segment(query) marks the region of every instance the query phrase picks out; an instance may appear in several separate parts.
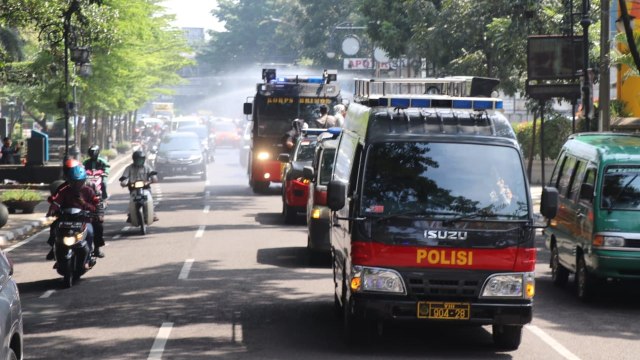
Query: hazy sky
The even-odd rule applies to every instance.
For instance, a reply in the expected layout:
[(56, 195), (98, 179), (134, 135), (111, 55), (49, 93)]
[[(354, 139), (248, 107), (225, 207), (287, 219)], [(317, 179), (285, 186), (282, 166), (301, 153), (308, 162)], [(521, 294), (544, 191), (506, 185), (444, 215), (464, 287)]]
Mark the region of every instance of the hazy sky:
[(211, 14), (211, 10), (217, 6), (217, 0), (166, 0), (162, 2), (163, 6), (167, 7), (167, 12), (176, 14), (176, 26), (181, 27), (201, 27), (207, 29), (211, 29), (220, 31), (224, 29), (223, 25), (217, 22), (215, 18)]

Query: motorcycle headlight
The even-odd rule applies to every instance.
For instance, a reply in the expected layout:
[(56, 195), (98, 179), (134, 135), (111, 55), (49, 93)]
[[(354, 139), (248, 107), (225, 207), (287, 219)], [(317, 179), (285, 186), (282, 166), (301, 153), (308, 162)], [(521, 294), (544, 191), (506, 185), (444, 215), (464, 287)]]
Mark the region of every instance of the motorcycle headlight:
[(492, 275), (486, 280), (481, 293), (481, 298), (517, 298), (532, 299), (535, 293), (535, 276), (533, 272), (529, 272), (525, 273), (518, 273), (496, 274)]
[(350, 286), (353, 292), (378, 292), (403, 295), (407, 293), (406, 292), (403, 280), (399, 273), (394, 270), (381, 268), (364, 267), (360, 266), (354, 266)]
[(77, 240), (75, 236), (67, 236), (63, 237), (63, 244), (67, 246), (71, 246), (76, 243)]
[(256, 157), (257, 159), (262, 161), (267, 160), (270, 158), (270, 154), (267, 152), (259, 152)]

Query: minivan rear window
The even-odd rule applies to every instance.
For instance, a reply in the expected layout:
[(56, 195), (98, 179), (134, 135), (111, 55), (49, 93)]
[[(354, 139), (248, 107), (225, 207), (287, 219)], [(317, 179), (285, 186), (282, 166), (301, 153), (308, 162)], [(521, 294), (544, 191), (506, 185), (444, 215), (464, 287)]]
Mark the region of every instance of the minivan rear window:
[(606, 209), (621, 210), (640, 210), (640, 166), (610, 166), (605, 169), (601, 194), (602, 194), (601, 207)]

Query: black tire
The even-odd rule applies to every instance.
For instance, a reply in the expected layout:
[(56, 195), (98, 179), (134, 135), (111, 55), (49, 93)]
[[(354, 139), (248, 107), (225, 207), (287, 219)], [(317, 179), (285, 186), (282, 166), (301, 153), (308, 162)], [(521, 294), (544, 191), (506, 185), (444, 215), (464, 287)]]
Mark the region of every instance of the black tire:
[(270, 183), (269, 182), (259, 181), (254, 181), (252, 185), (252, 189), (254, 193), (265, 193), (269, 187)]
[(343, 320), (343, 338), (347, 346), (355, 346), (362, 345), (366, 342), (368, 333), (363, 319), (361, 319), (356, 315), (352, 313), (353, 304), (351, 302), (346, 300), (346, 284), (343, 290), (343, 304), (342, 308)]
[(144, 216), (144, 211), (142, 206), (140, 206), (137, 213), (138, 218), (140, 226), (140, 229), (141, 235), (146, 235), (147, 232), (145, 219)]
[(591, 300), (597, 291), (597, 282), (593, 275), (589, 274), (583, 255), (579, 253), (578, 257), (575, 276), (576, 294), (579, 299), (586, 302)]
[(493, 338), (494, 344), (496, 348), (502, 351), (512, 351), (517, 350), (521, 342), (522, 334), (522, 325), (500, 325), (494, 324), (492, 327)]
[(559, 259), (559, 252), (556, 244), (553, 243), (551, 251), (551, 264), (552, 280), (555, 286), (563, 286), (567, 284), (569, 275), (569, 271), (565, 267), (560, 264)]
[(287, 204), (283, 202), (283, 212), (284, 220), (286, 224), (293, 224), (295, 223), (297, 218), (295, 208), (287, 205)]
[(74, 282), (74, 270), (73, 261), (74, 257), (71, 257), (73, 258), (69, 260), (64, 264), (65, 268), (65, 272), (63, 278), (64, 285), (66, 288), (70, 288), (73, 286)]

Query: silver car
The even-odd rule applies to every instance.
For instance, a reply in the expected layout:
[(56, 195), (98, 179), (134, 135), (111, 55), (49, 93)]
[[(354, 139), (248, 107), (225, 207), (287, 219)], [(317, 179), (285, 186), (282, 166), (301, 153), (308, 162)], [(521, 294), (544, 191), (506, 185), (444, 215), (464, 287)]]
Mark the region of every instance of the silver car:
[(5, 359), (14, 360), (23, 358), (23, 327), (21, 303), (18, 290), (16, 283), (12, 277), (13, 273), (13, 266), (3, 251), (0, 251), (0, 325), (1, 323), (0, 333), (2, 337), (2, 348), (0, 351), (0, 359)]

